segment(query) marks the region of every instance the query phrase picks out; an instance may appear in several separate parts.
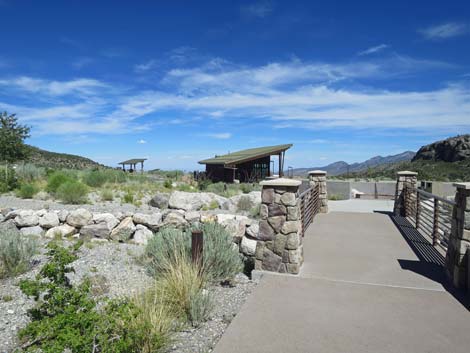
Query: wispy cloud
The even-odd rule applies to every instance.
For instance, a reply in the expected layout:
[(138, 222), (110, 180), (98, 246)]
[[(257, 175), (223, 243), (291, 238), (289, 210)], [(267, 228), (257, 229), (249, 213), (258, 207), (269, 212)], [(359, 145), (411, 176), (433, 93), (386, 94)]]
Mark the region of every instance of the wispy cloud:
[(357, 55), (362, 56), (373, 54), (384, 50), (390, 47), (386, 44), (379, 44), (381, 45), (374, 46), (362, 51), (358, 52)]
[(242, 14), (247, 17), (256, 18), (264, 18), (271, 14), (273, 10), (273, 4), (270, 2), (265, 1), (263, 2), (256, 2), (246, 6), (242, 6), (241, 9)]
[(139, 144), (145, 144), (148, 142), (146, 140), (142, 139), (141, 139), (136, 142)]
[(447, 39), (459, 36), (470, 33), (470, 29), (468, 25), (463, 23), (450, 22), (442, 24), (433, 26), (418, 30), (418, 32), (422, 35), (427, 39), (432, 40), (436, 40)]
[(211, 137), (209, 138), (220, 139), (230, 139), (232, 136), (232, 134), (227, 132), (222, 132), (224, 133), (214, 133), (200, 134), (200, 136)]
[(79, 70), (93, 63), (94, 61), (94, 59), (89, 57), (82, 57), (78, 58), (72, 62), (72, 65), (75, 69)]
[(143, 73), (148, 71), (152, 69), (157, 65), (157, 61), (152, 59), (143, 63), (135, 65), (134, 67), (134, 71), (137, 73)]

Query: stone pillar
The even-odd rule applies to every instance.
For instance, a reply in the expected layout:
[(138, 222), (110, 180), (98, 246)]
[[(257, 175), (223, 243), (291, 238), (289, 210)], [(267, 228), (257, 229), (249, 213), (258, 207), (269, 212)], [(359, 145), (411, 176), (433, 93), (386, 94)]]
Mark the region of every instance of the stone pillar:
[(406, 202), (404, 193), (404, 189), (405, 185), (409, 186), (416, 189), (417, 183), (417, 177), (418, 173), (409, 171), (401, 171), (397, 173), (397, 177), (395, 197), (394, 206), (394, 212), (395, 216), (405, 216), (405, 202)]
[(255, 256), (255, 270), (261, 270), (284, 273), (298, 274), (303, 261), (303, 253), (301, 231), (299, 191), (300, 181), (286, 178), (278, 178), (280, 179), (269, 180), (261, 182), (262, 190), (262, 202), (260, 210), (260, 216), (258, 240)]
[(467, 252), (470, 247), (470, 230), (465, 229), (465, 217), (467, 205), (467, 198), (470, 197), (470, 183), (455, 183), (456, 190), (455, 203), (452, 214), (452, 223), (451, 232), (446, 257), (446, 274), (456, 288), (464, 288), (469, 287), (470, 283), (467, 283), (469, 270), (467, 260), (468, 252)]
[(319, 189), (320, 193), (319, 192), (320, 204), (320, 213), (328, 213), (328, 204), (327, 187), (326, 178), (327, 172), (325, 171), (319, 170), (316, 170), (312, 171), (308, 171), (310, 183), (311, 186), (319, 185)]

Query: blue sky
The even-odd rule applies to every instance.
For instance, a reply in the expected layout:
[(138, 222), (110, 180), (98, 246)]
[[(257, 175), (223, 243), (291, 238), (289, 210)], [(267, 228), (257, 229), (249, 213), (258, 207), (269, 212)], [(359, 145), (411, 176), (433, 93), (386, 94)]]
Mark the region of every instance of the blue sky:
[(238, 149), (286, 143), (295, 144), (286, 157), (286, 166), (300, 167), (319, 166), (339, 160), (350, 162), (362, 161), (373, 156), (399, 153), (451, 135), (470, 132), (470, 3), (466, 1), (334, 1), (167, 1), (48, 1), (0, 0), (2, 27), (0, 34), (0, 110), (16, 113), (21, 121), (32, 126), (31, 144), (53, 151), (80, 154), (112, 166), (121, 160), (134, 157), (149, 157), (148, 167), (195, 169), (200, 159)]

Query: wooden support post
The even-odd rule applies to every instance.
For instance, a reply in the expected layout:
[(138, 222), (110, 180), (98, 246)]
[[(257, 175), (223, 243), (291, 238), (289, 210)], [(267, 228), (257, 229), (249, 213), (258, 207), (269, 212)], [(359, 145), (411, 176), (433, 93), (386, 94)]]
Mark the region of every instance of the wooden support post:
[(420, 194), (417, 190), (416, 195), (416, 223), (415, 225), (417, 230), (419, 230), (420, 222), (421, 205), (420, 204)]
[(191, 244), (192, 256), (192, 262), (197, 265), (202, 265), (203, 259), (203, 232), (200, 230), (193, 230), (192, 233), (192, 240)]
[(433, 246), (435, 246), (438, 244), (439, 234), (438, 235), (439, 230), (439, 226), (438, 222), (439, 218), (439, 200), (436, 198), (434, 198), (434, 206), (433, 225), (433, 229), (432, 238)]

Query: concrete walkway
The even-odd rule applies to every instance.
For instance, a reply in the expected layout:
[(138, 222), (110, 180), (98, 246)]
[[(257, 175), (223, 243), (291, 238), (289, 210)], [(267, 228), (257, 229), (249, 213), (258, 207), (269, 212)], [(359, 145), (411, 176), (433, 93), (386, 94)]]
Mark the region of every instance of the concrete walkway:
[[(284, 352), (326, 353), (333, 352), (357, 353), (368, 352), (428, 352), (468, 352), (470, 347), (470, 314), (460, 293), (449, 294), (443, 286), (444, 280), (441, 264), (443, 259), (426, 240), (402, 219), (392, 220), (387, 214), (347, 213), (338, 212), (318, 216), (304, 238), (305, 263), (300, 276), (265, 275), (238, 315), (233, 321), (215, 349), (215, 353)], [(401, 228), (400, 232), (394, 222)]]
[(394, 204), (394, 200), (382, 200), (352, 199), (347, 200), (340, 200), (336, 201), (332, 200), (328, 201), (328, 204), (330, 212), (344, 212), (367, 213), (372, 213), (376, 211), (391, 212), (393, 209)]

